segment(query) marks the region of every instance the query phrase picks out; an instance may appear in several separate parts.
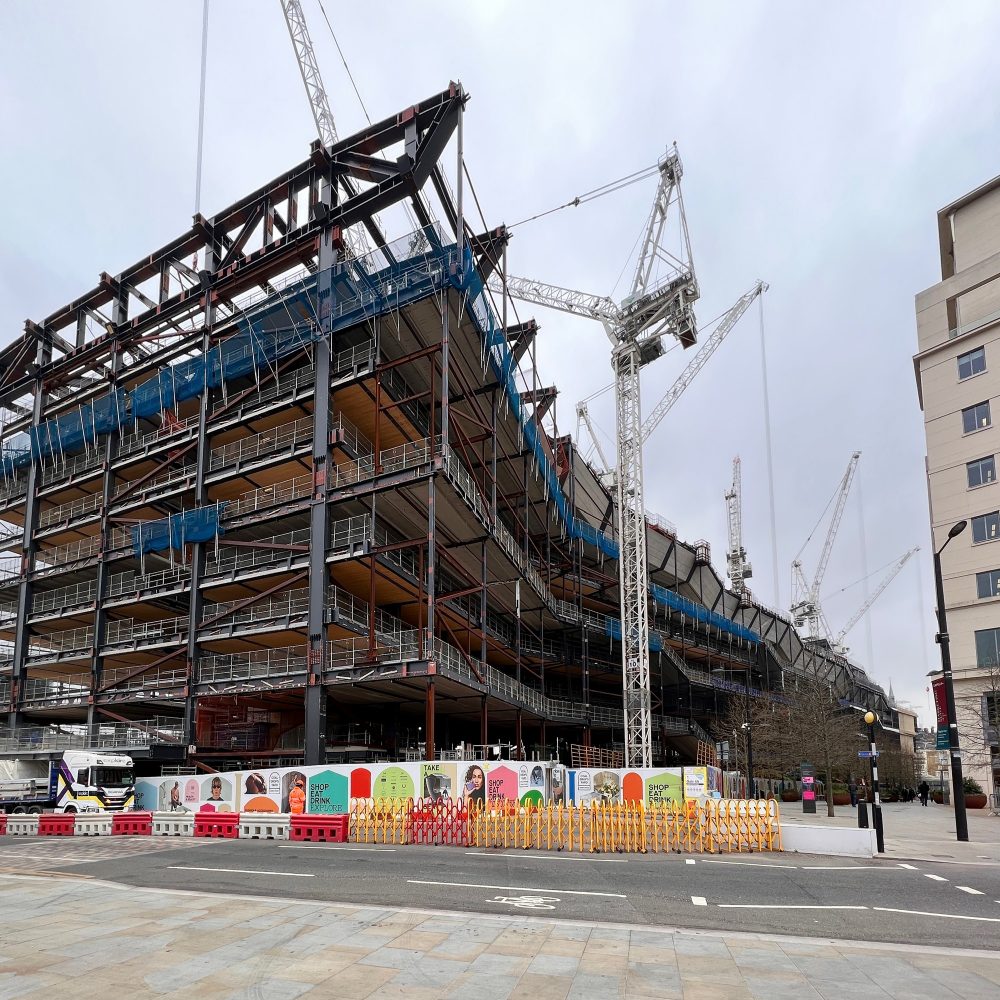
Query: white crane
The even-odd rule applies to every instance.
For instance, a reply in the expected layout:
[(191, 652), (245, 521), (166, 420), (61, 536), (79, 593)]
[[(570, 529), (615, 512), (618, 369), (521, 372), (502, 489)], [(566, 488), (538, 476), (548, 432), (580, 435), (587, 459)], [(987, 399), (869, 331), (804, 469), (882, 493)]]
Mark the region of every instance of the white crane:
[[(616, 401), (616, 480), (622, 637), (624, 725), (627, 767), (652, 765), (651, 706), (649, 672), (646, 537), (642, 466), (642, 424), (640, 402), (640, 369), (664, 354), (663, 336), (673, 336), (686, 346), (694, 344), (697, 336), (693, 305), (699, 295), (680, 190), (681, 163), (675, 147), (660, 160), (658, 189), (648, 218), (630, 293), (618, 306), (609, 298), (512, 277), (491, 279), (491, 287), (499, 294), (507, 293), (522, 300), (601, 321), (612, 347), (611, 362), (615, 377)], [(672, 207), (679, 219), (680, 255), (668, 251), (665, 238)]]
[[(750, 290), (743, 294), (729, 310), (720, 317), (713, 331), (703, 342), (695, 355), (642, 423), (640, 429), (640, 440), (644, 445), (652, 434), (697, 375), (703, 368), (756, 298), (768, 289), (767, 283), (758, 280)], [(602, 482), (613, 485), (614, 474), (607, 478), (608, 464), (596, 436), (587, 404), (592, 396), (576, 405), (578, 420), (585, 425), (595, 445), (598, 454), (604, 464)]]
[[(334, 145), (338, 140), (333, 114), (320, 72), (310, 34), (300, 0), (280, 0), (282, 9), (319, 137), (325, 148)], [(342, 234), (349, 254), (355, 258), (365, 257), (373, 252), (364, 232), (360, 227), (351, 227)], [(345, 177), (341, 180), (350, 188), (352, 182)]]
[[(916, 546), (908, 551), (896, 561), (873, 592), (842, 628), (833, 643), (834, 648), (845, 655), (850, 650), (842, 643), (846, 636), (864, 616), (879, 597), (899, 573), (913, 555), (920, 551), (920, 547)], [(869, 664), (869, 668), (873, 665)]]
[(725, 493), (728, 518), (728, 538), (727, 565), (732, 591), (739, 596), (748, 592), (744, 581), (752, 576), (752, 568), (742, 543), (741, 461), (737, 455), (733, 461), (733, 479), (731, 489)]
[(861, 452), (856, 450), (852, 455), (843, 477), (831, 501), (834, 505), (834, 510), (812, 583), (806, 583), (800, 559), (802, 549), (792, 564), (792, 596), (791, 613), (796, 627), (807, 626), (807, 638), (825, 639), (832, 644), (833, 636), (822, 609), (819, 594), (820, 588), (827, 569), (834, 542), (842, 517)]

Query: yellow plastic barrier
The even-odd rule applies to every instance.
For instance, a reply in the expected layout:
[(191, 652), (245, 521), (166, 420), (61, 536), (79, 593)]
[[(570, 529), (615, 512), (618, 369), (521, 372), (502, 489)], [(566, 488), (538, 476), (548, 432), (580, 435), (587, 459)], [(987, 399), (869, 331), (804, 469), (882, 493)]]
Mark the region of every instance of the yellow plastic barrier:
[(350, 799), (349, 840), (356, 843), (401, 845), (410, 843), (411, 817), (413, 806), (413, 798), (394, 798), (368, 799)]
[(772, 800), (708, 800), (704, 802), (664, 802), (645, 807), (642, 803), (594, 803), (586, 806), (546, 805), (535, 808), (502, 802), (469, 807), (468, 845), (480, 848), (571, 851), (591, 853), (658, 853), (671, 851), (689, 853), (781, 851), (777, 803)]

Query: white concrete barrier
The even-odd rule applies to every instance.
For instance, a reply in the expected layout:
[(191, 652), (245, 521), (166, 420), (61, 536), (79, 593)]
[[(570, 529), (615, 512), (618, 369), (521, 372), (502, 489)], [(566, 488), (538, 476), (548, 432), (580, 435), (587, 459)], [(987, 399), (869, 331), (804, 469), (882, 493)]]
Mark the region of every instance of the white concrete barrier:
[(190, 812), (157, 811), (152, 813), (152, 835), (157, 836), (178, 836), (189, 837), (193, 836), (194, 822), (194, 814)]
[(110, 836), (112, 827), (112, 814), (108, 812), (98, 812), (96, 813), (80, 813), (76, 815), (74, 834), (78, 836)]
[(260, 813), (241, 813), (239, 825), (239, 839), (262, 839), (289, 840), (290, 814)]
[(26, 836), (37, 835), (39, 823), (39, 814), (13, 814), (8, 816), (7, 825), (7, 834), (10, 836)]
[(782, 846), (785, 852), (792, 852), (862, 858), (873, 858), (876, 853), (876, 841), (874, 829), (861, 829), (852, 827), (808, 825), (793, 823), (781, 823)]

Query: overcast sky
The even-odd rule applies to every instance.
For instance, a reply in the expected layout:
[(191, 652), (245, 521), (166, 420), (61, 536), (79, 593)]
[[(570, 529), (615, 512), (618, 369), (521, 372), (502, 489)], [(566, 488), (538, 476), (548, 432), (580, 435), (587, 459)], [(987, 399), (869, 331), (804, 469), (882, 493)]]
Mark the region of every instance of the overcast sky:
[[(1000, 172), (1000, 124), (992, 97), (1000, 91), (1000, 6), (990, 3), (588, 3), (344, 4), (326, 0), (327, 11), (372, 118), (386, 117), (460, 79), (472, 96), (466, 117), (466, 159), (489, 224), (512, 223), (655, 161), (675, 139), (685, 164), (684, 191), (705, 322), (725, 309), (760, 276), (771, 284), (764, 309), (773, 427), (781, 602), (789, 604), (790, 562), (809, 535), (855, 450), (860, 449), (868, 568), (873, 575), (915, 544), (923, 547), (872, 610), (873, 661), (869, 662), (863, 624), (849, 637), (855, 658), (929, 720), (924, 672), (937, 664), (922, 430), (911, 359), (915, 349), (914, 294), (939, 279), (935, 211)], [(6, 0), (0, 6), (0, 185), (7, 196), (0, 234), (0, 344), (92, 286), (101, 270), (115, 273), (186, 229), (193, 211), (202, 4), (197, 0), (97, 2)], [(725, 501), (734, 454), (743, 458), (744, 544), (755, 567), (751, 587), (764, 603), (774, 602), (757, 313), (748, 314), (658, 430), (647, 454), (647, 505), (677, 524), (681, 538), (711, 540), (715, 565), (725, 566)], [(211, 0), (203, 209), (208, 216), (303, 158), (315, 133), (277, 0)], [(619, 279), (656, 187), (653, 181), (514, 230), (510, 272), (618, 297), (627, 291), (629, 272)], [(539, 369), (562, 390), (557, 413), (562, 432), (575, 429), (574, 403), (609, 381), (606, 340), (598, 326), (540, 310)], [(857, 494), (850, 502), (824, 586), (827, 616), (836, 631), (861, 604), (863, 570)], [(315, 0), (303, 0), (340, 133), (345, 136), (366, 123)], [(643, 390), (647, 411), (690, 358), (676, 350), (645, 372)], [(613, 434), (611, 398), (592, 406), (605, 433)], [(803, 555), (807, 572), (815, 565), (821, 531)]]

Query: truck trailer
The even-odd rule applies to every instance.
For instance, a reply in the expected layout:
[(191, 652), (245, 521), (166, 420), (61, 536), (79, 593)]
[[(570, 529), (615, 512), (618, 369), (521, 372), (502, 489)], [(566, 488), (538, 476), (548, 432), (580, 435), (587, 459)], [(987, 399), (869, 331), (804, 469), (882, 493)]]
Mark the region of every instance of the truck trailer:
[(49, 760), (20, 760), (16, 762), (14, 776), (0, 781), (0, 812), (17, 814), (49, 811), (73, 813), (77, 812), (120, 811), (132, 809), (134, 805), (134, 771), (132, 758), (126, 755), (87, 751), (66, 751), (60, 758)]

